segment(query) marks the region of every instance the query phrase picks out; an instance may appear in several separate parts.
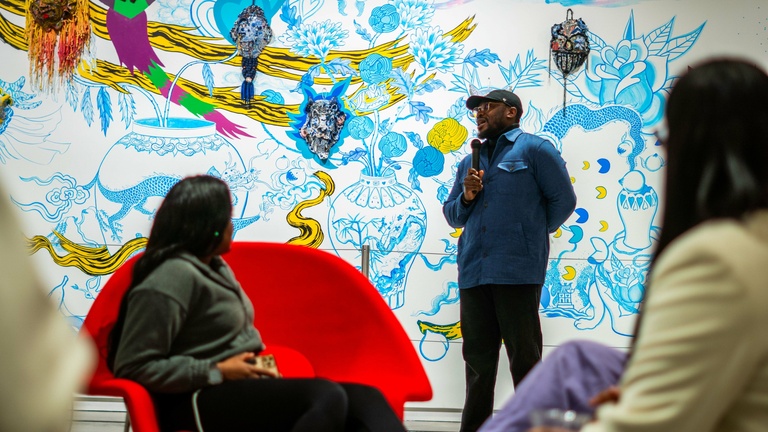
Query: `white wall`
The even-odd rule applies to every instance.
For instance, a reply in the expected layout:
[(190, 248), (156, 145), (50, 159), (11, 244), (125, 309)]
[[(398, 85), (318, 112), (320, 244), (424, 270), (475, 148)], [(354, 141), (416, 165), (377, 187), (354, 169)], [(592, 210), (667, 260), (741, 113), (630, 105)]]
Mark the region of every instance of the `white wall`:
[[(398, 285), (403, 292), (391, 305), (423, 358), (435, 392), (434, 400), (410, 408), (460, 409), (464, 392), (460, 338), (445, 339), (458, 319), (454, 234), (441, 215), (441, 202), (452, 182), (456, 163), (465, 156), (474, 125), (461, 107), (471, 84), (480, 88), (513, 86), (525, 103), (524, 130), (548, 137), (562, 151), (578, 193), (579, 209), (552, 239), (551, 267), (541, 311), (546, 351), (569, 339), (585, 338), (627, 348), (657, 228), (664, 154), (652, 133), (659, 128), (666, 93), (674, 77), (702, 59), (719, 55), (740, 55), (766, 65), (768, 5), (760, 1), (541, 1), (349, 1), (342, 16), (337, 2), (288, 0), (302, 17), (305, 29), (324, 28), (320, 38), (334, 46), (325, 60), (335, 67), (334, 81), (353, 78), (348, 88), (335, 87), (346, 102), (346, 128), (327, 163), (309, 153), (285, 111), (296, 113), (311, 90), (296, 91), (299, 77), (314, 63), (301, 62), (301, 55), (322, 48), (286, 39), (291, 30), (279, 11), (270, 19), (275, 36), (261, 60), (266, 69), (256, 78), (256, 94), (269, 96), (270, 105), (259, 100), (244, 108), (225, 88), (240, 86), (239, 63), (210, 65), (216, 96), (204, 100), (215, 106), (220, 129), (226, 119), (251, 135), (163, 141), (161, 135), (180, 136), (180, 130), (154, 129), (141, 136), (135, 120), (155, 117), (167, 101), (137, 70), (133, 78), (120, 63), (111, 41), (94, 36), (89, 58), (98, 69), (82, 69), (72, 89), (78, 97), (70, 98), (64, 85), (48, 95), (19, 80), (29, 76), (27, 53), (13, 47), (14, 27), (2, 27), (0, 88), (13, 97), (12, 115), (0, 128), (0, 174), (24, 219), (26, 237), (46, 236), (60, 258), (68, 253), (51, 232), (55, 230), (74, 243), (91, 247), (106, 246), (113, 255), (135, 237), (147, 236), (152, 217), (127, 204), (139, 204), (141, 192), (150, 197), (142, 207), (152, 213), (164, 188), (129, 191), (146, 180), (172, 179), (213, 169), (229, 181), (238, 199), (236, 216), (242, 223), (235, 240), (291, 241), (301, 233), (294, 225), (316, 226), (299, 243), (323, 239), (319, 245), (360, 266), (359, 246), (369, 243), (377, 260), (395, 266), (405, 258), (404, 272), (391, 277), (373, 264), (373, 281), (383, 293)], [(121, 259), (100, 258), (92, 251), (75, 252), (85, 264), (80, 269), (42, 249), (33, 254), (62, 313), (78, 328), (109, 272)], [(370, 200), (344, 201), (351, 190), (370, 191), (372, 187), (358, 184), (363, 164), (342, 162), (342, 155), (365, 145), (374, 147), (383, 132), (360, 139), (359, 130), (349, 126), (354, 113), (399, 136), (408, 147), (393, 156), (399, 166), (391, 185), (376, 190), (392, 192), (395, 184), (405, 204), (375, 208)], [(592, 56), (568, 84), (568, 116), (558, 118), (563, 102), (562, 78), (548, 75), (550, 26), (565, 19), (567, 6), (567, 2), (592, 31)], [(162, 29), (172, 24), (196, 25), (209, 36), (219, 31), (213, 19), (218, 13), (212, 0), (163, 1), (150, 5), (146, 15)], [(174, 46), (153, 47), (167, 74), (175, 74), (191, 62), (220, 60), (235, 48), (220, 37), (197, 44), (184, 37)], [(388, 3), (399, 8), (400, 27), (369, 41), (356, 32), (356, 24), (373, 36), (369, 19), (373, 10)], [(359, 62), (373, 51), (394, 60), (388, 81), (359, 81)], [(395, 100), (397, 83), (410, 74), (419, 83), (434, 73), (429, 91), (400, 90), (406, 96)], [(207, 89), (201, 63), (185, 69), (186, 88)], [(497, 406), (513, 392), (506, 361), (501, 360)], [(430, 132), (438, 124), (452, 124), (457, 137), (442, 147)], [(22, 1), (3, 3), (2, 19), (23, 27), (25, 19), (13, 11)], [(335, 89), (323, 70), (311, 91), (323, 96)], [(187, 109), (170, 103), (170, 117), (195, 118)], [(455, 42), (439, 36), (463, 25), (464, 37)], [(637, 207), (620, 210), (619, 197), (641, 200)], [(422, 155), (437, 157), (434, 171), (419, 163)], [(241, 10), (240, 1), (219, 3), (221, 10)], [(571, 291), (572, 304), (558, 303), (562, 291)], [(415, 162), (420, 174), (416, 185), (408, 175)], [(322, 177), (336, 188), (332, 194), (323, 191)], [(424, 32), (438, 34), (430, 46)], [(105, 85), (119, 83), (123, 94)], [(130, 38), (136, 48), (141, 31)], [(390, 93), (376, 93), (388, 83)], [(99, 188), (122, 192), (112, 196)], [(419, 149), (432, 145), (441, 152)], [(412, 115), (416, 108), (427, 116)], [(260, 5), (280, 4), (263, 0)]]

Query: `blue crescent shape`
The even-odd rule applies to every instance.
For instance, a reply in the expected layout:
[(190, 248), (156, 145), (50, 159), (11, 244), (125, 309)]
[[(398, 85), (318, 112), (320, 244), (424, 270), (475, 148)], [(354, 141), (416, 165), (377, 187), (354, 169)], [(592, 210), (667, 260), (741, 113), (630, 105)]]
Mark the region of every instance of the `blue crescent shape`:
[(589, 213), (586, 209), (582, 208), (578, 208), (574, 211), (578, 216), (576, 223), (582, 224), (586, 222), (589, 218)]
[(610, 171), (611, 165), (609, 160), (602, 158), (597, 160), (597, 161), (600, 166), (599, 173), (604, 174)]
[(583, 238), (583, 230), (580, 226), (572, 225), (568, 227), (572, 234), (570, 239), (567, 241), (572, 244), (576, 244), (582, 240)]

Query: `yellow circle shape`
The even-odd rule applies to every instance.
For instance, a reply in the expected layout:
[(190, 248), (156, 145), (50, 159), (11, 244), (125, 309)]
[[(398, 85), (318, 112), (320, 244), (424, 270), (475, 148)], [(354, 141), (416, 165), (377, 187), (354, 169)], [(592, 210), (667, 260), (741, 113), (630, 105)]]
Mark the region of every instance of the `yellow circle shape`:
[(607, 195), (607, 189), (603, 186), (598, 186), (594, 189), (596, 189), (598, 193), (596, 197), (598, 198), (596, 199), (604, 199)]
[(468, 131), (466, 127), (461, 124), (455, 119), (450, 117), (442, 120), (435, 124), (431, 130), (427, 134), (427, 140), (430, 145), (438, 149), (440, 152), (445, 154), (459, 149), (467, 139), (468, 135)]
[(564, 268), (566, 272), (562, 276), (563, 279), (569, 281), (573, 280), (576, 276), (576, 271), (574, 267), (570, 266), (565, 266)]
[(554, 235), (555, 238), (557, 238), (561, 237), (562, 233), (562, 229), (560, 228), (558, 228)]

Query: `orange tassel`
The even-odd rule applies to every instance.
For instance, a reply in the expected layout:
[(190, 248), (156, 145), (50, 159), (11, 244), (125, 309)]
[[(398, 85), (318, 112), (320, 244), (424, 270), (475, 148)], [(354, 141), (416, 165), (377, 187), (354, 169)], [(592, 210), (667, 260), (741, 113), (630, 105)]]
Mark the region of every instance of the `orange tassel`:
[(43, 92), (55, 92), (57, 87), (71, 80), (80, 62), (81, 57), (90, 44), (90, 33), (89, 4), (88, 0), (27, 0), (26, 33), (30, 63), (30, 73), (31, 83)]

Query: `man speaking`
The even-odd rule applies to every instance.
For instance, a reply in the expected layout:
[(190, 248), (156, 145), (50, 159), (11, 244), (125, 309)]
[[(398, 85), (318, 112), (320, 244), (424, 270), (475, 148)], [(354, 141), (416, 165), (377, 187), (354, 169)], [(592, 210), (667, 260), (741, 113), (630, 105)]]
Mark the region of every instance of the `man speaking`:
[[(549, 141), (524, 132), (518, 127), (523, 110), (519, 97), (508, 90), (494, 90), (483, 96), (471, 96), (466, 104), (477, 124), (477, 136), (485, 141), (473, 143), (474, 158), (470, 155), (460, 161), (452, 190), (443, 206), (444, 216), (451, 227), (464, 228), (458, 242), (458, 283), (460, 290), (460, 315), (466, 378), (466, 397), (461, 423), (461, 432), (476, 431), (492, 413), (499, 351), (503, 339), (511, 367), (513, 381), (516, 387), (533, 366), (541, 359), (542, 336), (538, 310), (549, 254), (549, 234), (557, 230), (575, 209), (576, 197), (564, 161), (558, 151)], [(472, 167), (473, 158), (478, 166)]]

